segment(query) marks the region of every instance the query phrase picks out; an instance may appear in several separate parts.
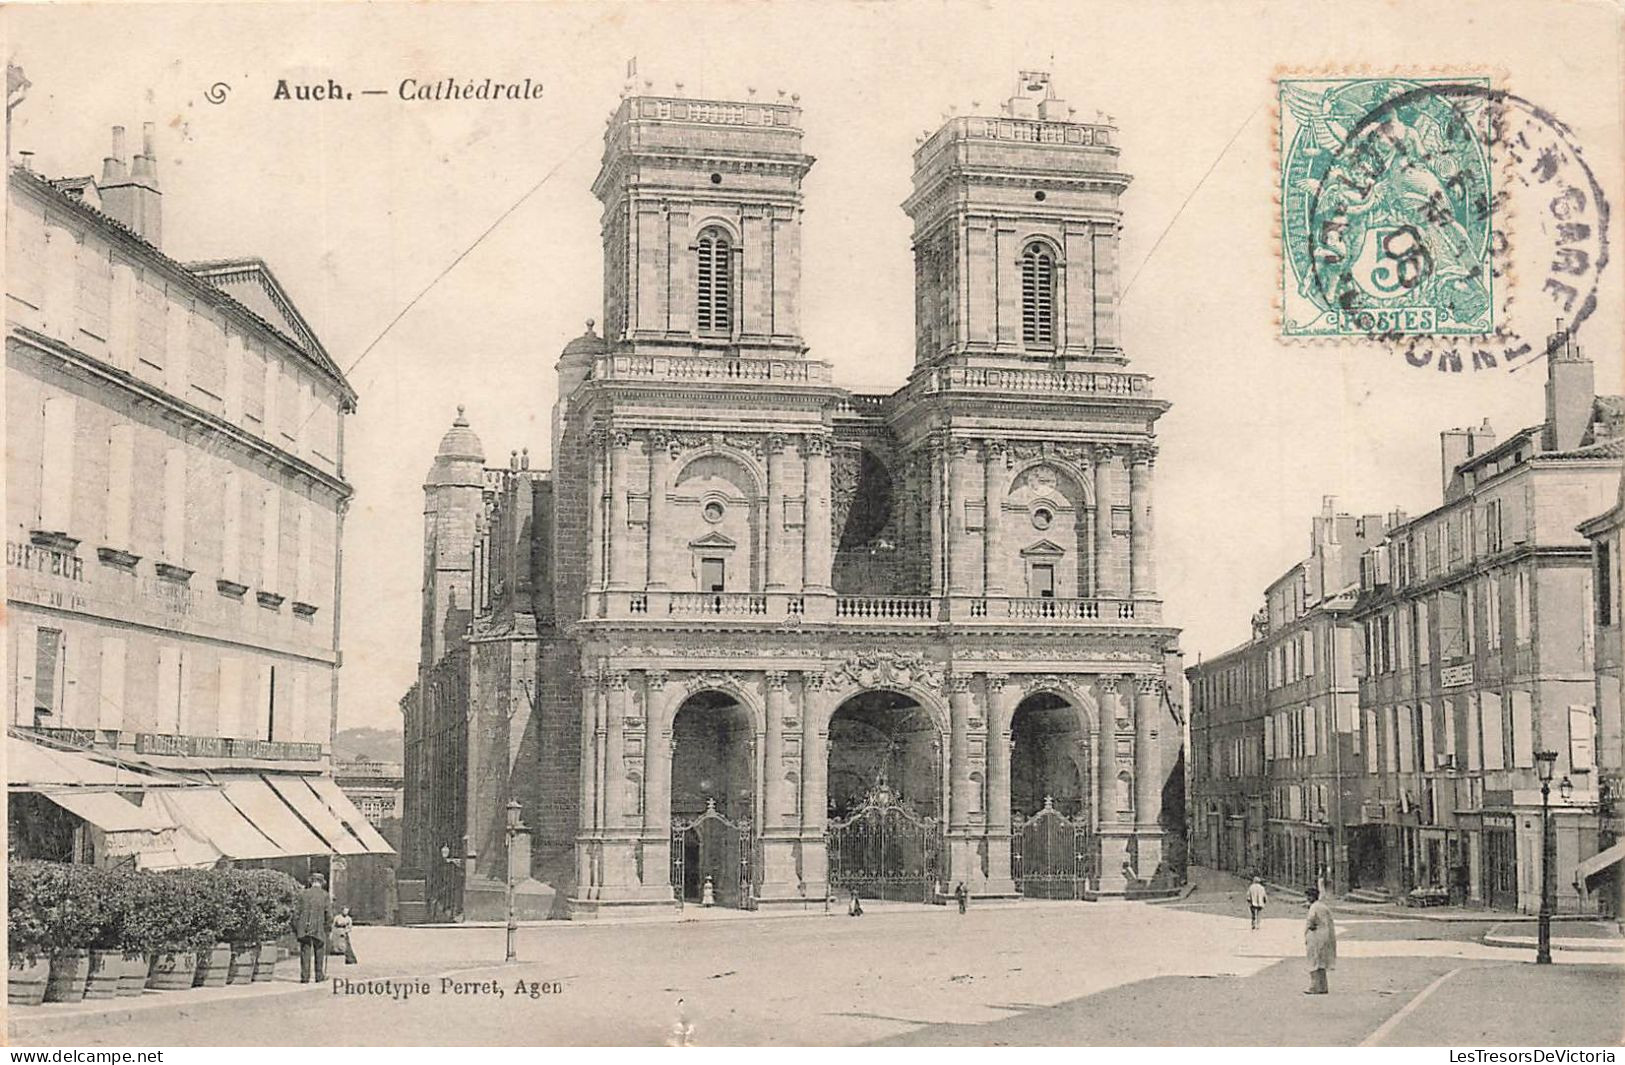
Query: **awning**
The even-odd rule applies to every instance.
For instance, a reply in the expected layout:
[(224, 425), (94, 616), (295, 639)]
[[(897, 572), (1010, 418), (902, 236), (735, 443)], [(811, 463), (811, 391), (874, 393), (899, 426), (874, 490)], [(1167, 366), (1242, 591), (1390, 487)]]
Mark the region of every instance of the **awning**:
[(215, 848), (225, 857), (237, 860), (276, 858), (289, 856), (263, 832), (241, 814), (219, 790), (201, 788), (149, 793), (164, 804), (166, 810), (178, 824)]
[(370, 852), (358, 835), (350, 831), (307, 784), (301, 776), (290, 774), (266, 774), (264, 779), (326, 842), (333, 853), (346, 856), (365, 854)]
[(132, 832), (158, 833), (175, 827), (174, 822), (152, 800), (141, 807), (112, 792), (101, 791), (45, 792), (44, 797), (71, 813), (105, 832), (119, 833)]
[(288, 855), (328, 855), (333, 851), (325, 842), (309, 829), (292, 808), (256, 776), (233, 776), (222, 779), (222, 790), (232, 805)]
[(57, 788), (106, 788), (125, 787), (135, 788), (155, 782), (152, 777), (137, 770), (107, 764), (74, 752), (50, 748), (9, 734), (6, 743), (7, 781), (9, 788), (27, 790), (43, 790)]
[(1625, 840), (1621, 840), (1610, 847), (1579, 862), (1575, 869), (1575, 884), (1583, 884), (1625, 858)]
[(365, 818), (331, 778), (325, 777), (306, 778), (306, 782), (338, 820), (360, 840), (368, 853), (381, 854), (395, 854), (394, 850), (388, 843)]

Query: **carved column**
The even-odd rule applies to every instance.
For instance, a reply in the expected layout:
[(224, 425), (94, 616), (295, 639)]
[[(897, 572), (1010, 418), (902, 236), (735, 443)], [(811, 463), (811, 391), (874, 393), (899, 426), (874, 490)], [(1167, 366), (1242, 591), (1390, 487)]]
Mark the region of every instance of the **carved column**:
[(787, 686), (788, 674), (782, 671), (768, 671), (765, 675), (765, 702), (766, 732), (763, 745), (764, 813), (762, 820), (763, 856), (762, 899), (796, 898), (795, 843), (799, 832), (795, 826), (786, 826), (786, 782), (783, 761), (785, 720), (789, 694)]
[(805, 448), (805, 487), (804, 566), (806, 591), (831, 591), (831, 551), (832, 521), (830, 492), (831, 480), (831, 440), (828, 436), (809, 434), (803, 437)]
[(665, 506), (674, 446), (674, 442), (669, 432), (655, 431), (648, 435), (649, 489), (646, 559), (646, 587), (653, 589), (668, 587), (669, 560), (662, 557), (662, 546), (666, 531), (667, 516)]
[(1133, 450), (1130, 469), (1130, 592), (1133, 597), (1150, 596), (1155, 593), (1152, 539), (1151, 494), (1151, 475), (1155, 451), (1148, 447), (1140, 447)]
[(1098, 598), (1109, 598), (1120, 594), (1114, 564), (1112, 518), (1113, 489), (1112, 472), (1116, 459), (1112, 449), (1108, 446), (1095, 449), (1093, 461), (1095, 511), (1094, 516), (1094, 562), (1095, 584), (1093, 595)]
[(788, 459), (785, 453), (789, 441), (781, 435), (770, 434), (765, 441), (767, 478), (767, 513), (763, 522), (765, 533), (764, 544), (767, 555), (767, 577), (765, 586), (767, 591), (784, 591), (790, 586), (791, 560), (784, 532), (784, 503), (786, 492)]
[(613, 589), (626, 589), (632, 587), (631, 556), (632, 541), (627, 519), (628, 510), (630, 434), (617, 429), (610, 436), (610, 495), (608, 541), (610, 556), (609, 587)]
[(607, 678), (606, 734), (605, 753), (604, 826), (611, 831), (623, 828), (625, 823), (625, 789), (624, 732), (629, 700), (628, 675), (624, 672), (611, 672)]
[(972, 496), (972, 486), (977, 478), (975, 444), (969, 440), (953, 440), (949, 447), (949, 512), (945, 520), (948, 536), (949, 570), (949, 590), (951, 594), (968, 595), (974, 591), (979, 568), (974, 565), (973, 551), (976, 545), (971, 532), (967, 527), (967, 505)]
[(1005, 444), (998, 440), (986, 440), (983, 444), (984, 468), (984, 595), (996, 596), (1005, 595), (1002, 538), (1003, 502), (1005, 494)]
[(820, 672), (804, 672), (802, 676), (800, 713), (802, 733), (802, 807), (800, 853), (800, 876), (803, 893), (809, 898), (823, 898), (827, 893), (827, 857), (825, 835), (827, 828), (827, 732), (829, 715), (826, 711), (825, 675)]
[(925, 452), (927, 479), (926, 494), (927, 512), (931, 530), (930, 545), (931, 572), (930, 577), (930, 593), (934, 596), (943, 596), (947, 587), (947, 569), (948, 539), (951, 527), (948, 515), (951, 506), (946, 489), (947, 469), (947, 451), (940, 440), (932, 440), (926, 444)]
[(1132, 824), (1127, 820), (1133, 815), (1120, 812), (1117, 795), (1117, 781), (1120, 768), (1117, 752), (1117, 744), (1120, 721), (1126, 725), (1126, 711), (1122, 705), (1119, 690), (1120, 677), (1106, 674), (1098, 679), (1097, 694), (1100, 716), (1098, 761), (1100, 778), (1100, 832), (1101, 858), (1100, 889), (1104, 894), (1122, 893), (1127, 883), (1123, 869), (1129, 855), (1128, 846), (1133, 834)]
[(580, 759), (576, 853), (576, 880), (575, 897), (581, 899), (590, 898), (595, 887), (592, 876), (592, 839), (596, 836), (600, 819), (597, 801), (599, 773), (598, 743), (599, 725), (599, 687), (594, 673), (584, 671), (580, 681), (581, 698)]
[(971, 793), (971, 775), (968, 732), (970, 719), (973, 713), (972, 674), (955, 673), (949, 676), (950, 742), (949, 746), (950, 800), (949, 831), (960, 832), (967, 830), (970, 823)]
[(988, 803), (986, 813), (988, 880), (986, 890), (993, 894), (1014, 894), (1015, 888), (1011, 875), (1011, 812), (1010, 781), (1012, 748), (1011, 723), (1022, 694), (1021, 689), (1004, 674), (988, 674), (986, 680), (986, 697), (988, 709), (987, 763)]
[(605, 474), (607, 434), (595, 428), (589, 435), (588, 447), (589, 461), (589, 515), (589, 550), (590, 568), (587, 585), (589, 589), (600, 589), (604, 586), (607, 564), (605, 553), (605, 509), (607, 493)]
[(1136, 739), (1135, 744), (1136, 820), (1138, 825), (1137, 866), (1141, 878), (1150, 878), (1155, 872), (1161, 857), (1161, 837), (1160, 818), (1162, 775), (1158, 725), (1160, 720), (1162, 681), (1159, 677), (1139, 677), (1136, 685), (1135, 708)]

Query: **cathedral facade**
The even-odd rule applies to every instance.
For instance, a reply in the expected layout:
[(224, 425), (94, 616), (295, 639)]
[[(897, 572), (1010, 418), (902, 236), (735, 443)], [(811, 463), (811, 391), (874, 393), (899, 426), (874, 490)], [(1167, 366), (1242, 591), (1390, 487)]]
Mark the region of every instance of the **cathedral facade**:
[(627, 96), (610, 123), (594, 192), (603, 205), (603, 328), (571, 341), (559, 360), (550, 472), (516, 456), (493, 466), (462, 413), (436, 455), (427, 483), (422, 670), (404, 704), (407, 740), (403, 905), (422, 894), (427, 912), (490, 913), (511, 862), (536, 898), (578, 918), (627, 906), (812, 904), (850, 895), (934, 901), (951, 892), (1079, 898), (1128, 893), (1165, 881), (1163, 796), (1182, 746), (1168, 680), (1177, 677), (1177, 630), (1163, 623), (1151, 540), (1156, 421), (1169, 407), (1129, 365), (1117, 330), (1119, 198), (1127, 185), (1111, 125), (1074, 122), (1043, 74), (1027, 73), (997, 116), (952, 118), (915, 151), (913, 191), (903, 206), (914, 222), (916, 350), (906, 382), (889, 396), (845, 391), (800, 334), (801, 184), (810, 167), (795, 103)]

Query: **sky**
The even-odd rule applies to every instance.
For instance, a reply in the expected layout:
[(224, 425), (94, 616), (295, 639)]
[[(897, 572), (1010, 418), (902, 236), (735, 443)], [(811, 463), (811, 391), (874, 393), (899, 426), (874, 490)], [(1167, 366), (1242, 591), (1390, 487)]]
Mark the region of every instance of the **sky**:
[[(1132, 184), (1124, 197), (1122, 321), (1125, 351), (1172, 407), (1159, 424), (1155, 506), (1158, 583), (1189, 663), (1244, 641), (1266, 585), (1308, 553), (1310, 518), (1329, 494), (1349, 513), (1423, 512), (1439, 503), (1438, 430), (1488, 419), (1503, 435), (1542, 419), (1544, 367), (1451, 375), (1415, 369), (1381, 343), (1287, 343), (1279, 339), (1274, 86), (1276, 71), (1485, 73), (1565, 120), (1614, 202), (1620, 200), (1622, 35), (1618, 8), (1606, 3), (1136, 3), (867, 3), (59, 5), (4, 9), (7, 52), (34, 84), (14, 117), (13, 140), (49, 176), (98, 172), (112, 126), (157, 122), (166, 252), (183, 260), (253, 255), (266, 259), (361, 395), (346, 427), (346, 474), (356, 491), (345, 543), (340, 727), (399, 728), (398, 701), (416, 675), (422, 544), (422, 482), (439, 439), (462, 403), (493, 465), (523, 446), (545, 467), (558, 349), (601, 314), (599, 206), (591, 194), (606, 124), (637, 58), (637, 91), (733, 99), (799, 94), (807, 151), (819, 159), (804, 184), (803, 336), (853, 391), (891, 391), (904, 381), (914, 352), (910, 224), (903, 212), (916, 140), (951, 114), (994, 113), (1022, 69), (1046, 69), (1081, 121), (1111, 115)], [(1601, 304), (1577, 339), (1596, 364), (1599, 390), (1621, 391), (1621, 289), (1617, 263), (1601, 278)], [(394, 91), (406, 77), (540, 81), (541, 100), (405, 102)], [(1538, 290), (1538, 261), (1516, 275), (1514, 325), (1541, 341), (1555, 311)], [(276, 101), (280, 79), (354, 91), (349, 101)], [(1509, 241), (1538, 217), (1518, 203)]]

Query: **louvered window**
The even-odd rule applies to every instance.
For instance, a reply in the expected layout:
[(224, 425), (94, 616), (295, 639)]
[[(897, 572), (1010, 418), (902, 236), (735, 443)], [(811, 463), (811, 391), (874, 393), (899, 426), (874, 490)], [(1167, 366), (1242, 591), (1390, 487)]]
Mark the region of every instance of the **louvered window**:
[(714, 335), (730, 335), (732, 325), (731, 284), (731, 243), (726, 234), (715, 228), (708, 228), (701, 233), (697, 246), (696, 279), (696, 322), (699, 333)]
[(1023, 307), (1023, 340), (1029, 346), (1054, 347), (1055, 262), (1050, 250), (1041, 243), (1028, 244), (1021, 257), (1021, 272)]

